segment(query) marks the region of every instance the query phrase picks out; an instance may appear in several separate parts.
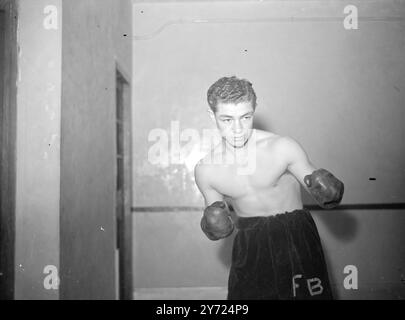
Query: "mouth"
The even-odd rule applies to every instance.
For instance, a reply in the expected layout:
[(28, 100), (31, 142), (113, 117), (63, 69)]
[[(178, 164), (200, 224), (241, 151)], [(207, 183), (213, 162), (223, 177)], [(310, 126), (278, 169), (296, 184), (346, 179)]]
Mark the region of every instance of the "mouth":
[(239, 136), (241, 137), (233, 137), (233, 140), (238, 141), (240, 141), (244, 139), (244, 136)]
[(247, 142), (244, 136), (240, 136), (242, 137), (233, 137), (232, 141), (232, 145), (236, 148), (242, 147), (245, 146), (246, 142)]

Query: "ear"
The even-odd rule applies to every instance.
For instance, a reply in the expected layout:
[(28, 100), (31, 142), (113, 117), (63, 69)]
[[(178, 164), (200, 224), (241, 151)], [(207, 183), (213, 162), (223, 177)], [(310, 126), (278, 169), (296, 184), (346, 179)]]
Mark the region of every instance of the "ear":
[(215, 115), (213, 111), (209, 108), (208, 107), (207, 112), (209, 115), (209, 116), (214, 123), (216, 123)]

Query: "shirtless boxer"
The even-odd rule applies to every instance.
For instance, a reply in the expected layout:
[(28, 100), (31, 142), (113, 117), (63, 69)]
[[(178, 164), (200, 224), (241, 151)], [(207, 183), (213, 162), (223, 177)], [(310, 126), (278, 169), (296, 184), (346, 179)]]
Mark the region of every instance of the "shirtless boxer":
[[(201, 228), (210, 240), (218, 240), (227, 237), (237, 228), (237, 233), (233, 242), (232, 259), (228, 283), (228, 299), (332, 299), (328, 275), (318, 231), (309, 211), (304, 209), (301, 198), (300, 183), (322, 208), (330, 209), (338, 205), (343, 197), (344, 185), (334, 175), (324, 169), (316, 169), (310, 161), (300, 144), (291, 138), (260, 130), (253, 129), (253, 117), (256, 106), (256, 95), (249, 81), (233, 77), (224, 77), (215, 82), (209, 89), (207, 94), (210, 116), (215, 122), (223, 141), (214, 147), (210, 153), (195, 166), (196, 183), (205, 200), (205, 208), (201, 222)], [(254, 170), (248, 174), (241, 174), (240, 168), (253, 153), (255, 160)], [(231, 205), (237, 217), (234, 222), (230, 214), (229, 205)]]

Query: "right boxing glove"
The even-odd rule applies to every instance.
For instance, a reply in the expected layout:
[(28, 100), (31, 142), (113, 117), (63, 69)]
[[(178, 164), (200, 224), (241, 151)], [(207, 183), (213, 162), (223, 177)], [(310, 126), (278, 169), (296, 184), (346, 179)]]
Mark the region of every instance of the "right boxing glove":
[(231, 218), (230, 213), (227, 207), (225, 202), (221, 201), (217, 201), (205, 208), (202, 219), (200, 224), (203, 231), (209, 239), (214, 241), (228, 237), (232, 233), (234, 229), (234, 224)]

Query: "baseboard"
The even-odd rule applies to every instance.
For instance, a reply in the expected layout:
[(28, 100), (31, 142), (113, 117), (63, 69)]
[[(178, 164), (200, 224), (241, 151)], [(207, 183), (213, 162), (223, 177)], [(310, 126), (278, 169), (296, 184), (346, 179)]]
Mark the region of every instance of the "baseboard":
[(227, 287), (180, 287), (178, 288), (139, 288), (135, 289), (134, 296), (134, 300), (226, 300), (227, 294)]
[[(226, 300), (227, 294), (227, 287), (183, 287), (175, 288), (171, 288), (139, 288), (135, 289), (134, 296), (134, 300)], [(334, 299), (339, 300), (405, 300), (405, 287), (402, 285), (390, 285), (380, 286), (376, 285), (372, 286), (365, 286), (357, 290), (343, 290), (340, 286), (332, 285), (332, 290), (334, 294)]]

